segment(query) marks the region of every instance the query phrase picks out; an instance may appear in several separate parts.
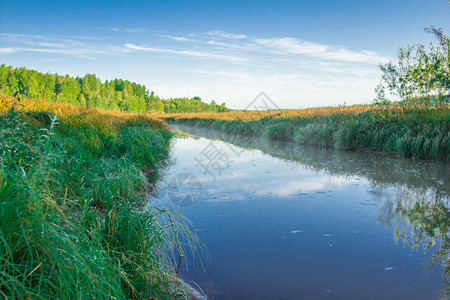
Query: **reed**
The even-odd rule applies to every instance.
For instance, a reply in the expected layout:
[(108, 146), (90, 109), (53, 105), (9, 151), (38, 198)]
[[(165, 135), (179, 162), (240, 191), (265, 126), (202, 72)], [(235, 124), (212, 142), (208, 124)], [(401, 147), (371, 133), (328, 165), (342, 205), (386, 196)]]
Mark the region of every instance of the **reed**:
[[(167, 157), (171, 134), (163, 122), (148, 116), (83, 109), (65, 105), (34, 102), (24, 99), (19, 103), (7, 96), (0, 97), (0, 296), (9, 299), (45, 299), (154, 298), (158, 299), (187, 298), (186, 292), (174, 288), (172, 274), (176, 273), (177, 234), (185, 235), (183, 240), (192, 241), (181, 245), (191, 249), (195, 247), (195, 238), (187, 221), (177, 213), (165, 208), (144, 208), (144, 199), (150, 188), (149, 182), (157, 180), (159, 170)], [(177, 223), (177, 232), (173, 231), (169, 218)]]
[(214, 114), (172, 114), (159, 117), (164, 119), (168, 122), (211, 128), (227, 132), (266, 137), (272, 139), (290, 140), (298, 143), (349, 150), (361, 150), (391, 152), (402, 156), (429, 159), (450, 160), (450, 114), (449, 106), (417, 106), (393, 105), (389, 106), (369, 105), (359, 106), (280, 111), (248, 112), (237, 112)]

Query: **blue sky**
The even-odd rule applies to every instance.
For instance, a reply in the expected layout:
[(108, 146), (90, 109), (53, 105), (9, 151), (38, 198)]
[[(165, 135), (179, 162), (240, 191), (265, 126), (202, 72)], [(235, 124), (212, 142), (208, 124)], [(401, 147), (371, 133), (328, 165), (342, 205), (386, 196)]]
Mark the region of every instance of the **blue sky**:
[(415, 43), (427, 44), (434, 38), (422, 29), (432, 25), (448, 31), (450, 26), (450, 10), (448, 2), (444, 0), (314, 1), (217, 1), (94, 1), (12, 1), (0, 0), (0, 62), (17, 67), (23, 66), (41, 71), (75, 76), (93, 73), (103, 80), (118, 78), (128, 79), (145, 85), (148, 89), (165, 98), (201, 96), (207, 103), (212, 99), (219, 103), (226, 102), (231, 108), (244, 108), (263, 90), (279, 107), (294, 108), (361, 103), (369, 103), (374, 97), (373, 91), (380, 78), (378, 63), (396, 59), (397, 47)]

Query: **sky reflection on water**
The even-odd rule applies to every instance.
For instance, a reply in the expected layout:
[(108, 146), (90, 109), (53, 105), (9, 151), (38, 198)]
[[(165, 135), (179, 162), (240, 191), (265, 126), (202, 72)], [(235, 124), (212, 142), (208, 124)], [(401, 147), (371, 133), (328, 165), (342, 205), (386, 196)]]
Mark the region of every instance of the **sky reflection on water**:
[[(211, 299), (344, 299), (415, 299), (436, 298), (443, 290), (443, 271), (440, 265), (431, 269), (432, 255), (442, 249), (439, 237), (432, 239), (428, 248), (410, 246), (415, 234), (399, 211), (400, 204), (406, 207), (422, 196), (443, 203), (448, 213), (448, 166), (444, 163), (415, 161), (400, 158), (298, 146), (291, 143), (269, 141), (264, 139), (254, 140), (245, 149), (217, 140), (212, 143), (228, 155), (227, 166), (212, 176), (197, 163), (201, 153), (211, 142), (210, 138), (177, 138), (172, 149), (174, 163), (168, 169), (159, 186), (164, 186), (174, 175), (184, 172), (192, 173), (202, 184), (201, 198), (191, 206), (178, 208), (195, 226), (209, 253), (210, 259), (204, 270), (198, 266), (182, 267), (182, 278), (198, 283)], [(156, 204), (171, 203), (167, 193), (162, 189), (152, 202)], [(211, 131), (203, 132), (203, 136), (213, 137)], [(190, 129), (198, 134), (199, 129)]]

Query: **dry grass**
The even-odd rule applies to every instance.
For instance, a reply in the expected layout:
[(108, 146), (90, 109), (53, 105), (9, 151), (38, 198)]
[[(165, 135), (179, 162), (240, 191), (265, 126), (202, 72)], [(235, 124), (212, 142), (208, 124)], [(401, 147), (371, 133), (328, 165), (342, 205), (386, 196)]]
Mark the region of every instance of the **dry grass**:
[(25, 111), (35, 111), (51, 113), (59, 116), (59, 118), (71, 115), (84, 114), (90, 114), (98, 117), (104, 122), (111, 123), (106, 125), (123, 123), (138, 118), (136, 117), (143, 118), (152, 123), (158, 128), (167, 128), (167, 126), (162, 119), (150, 114), (138, 114), (126, 112), (105, 110), (81, 107), (63, 103), (50, 102), (46, 100), (42, 99), (35, 100), (30, 98), (23, 98), (19, 101), (13, 97), (6, 95), (0, 95), (0, 111), (4, 111), (15, 107), (16, 110)]
[(273, 139), (281, 139), (294, 141), (299, 143), (350, 150), (361, 149), (376, 151), (394, 152), (400, 155), (421, 158), (426, 158), (450, 160), (450, 113), (449, 106), (402, 105), (395, 104), (390, 106), (370, 105), (358, 105), (347, 107), (330, 107), (295, 110), (267, 111), (237, 112), (210, 114), (201, 113), (193, 114), (181, 114), (159, 115), (158, 117), (163, 118), (170, 122), (214, 129), (234, 134), (261, 136)]
[[(313, 108), (294, 110), (260, 111), (240, 111), (220, 113), (188, 113), (166, 114), (154, 114), (155, 117), (163, 119), (171, 119), (175, 120), (182, 119), (198, 119), (224, 121), (241, 121), (245, 122), (252, 121), (256, 121), (264, 118), (277, 119), (294, 119), (305, 118), (303, 119), (325, 117), (336, 114), (342, 115), (349, 114), (354, 114), (354, 115), (369, 111), (376, 112), (377, 117), (382, 118), (392, 114), (402, 114), (404, 110), (408, 110), (418, 108), (418, 106), (410, 105), (392, 105), (388, 106), (370, 105), (354, 105), (352, 106), (326, 107)], [(442, 106), (438, 107), (429, 107), (426, 109), (435, 110), (448, 111), (449, 107)]]
[(311, 108), (296, 110), (261, 111), (250, 111), (244, 112), (240, 111), (220, 113), (190, 113), (168, 114), (157, 114), (156, 117), (162, 118), (185, 119), (209, 119), (225, 121), (253, 121), (268, 117), (272, 117), (273, 119), (296, 118), (308, 118), (328, 116), (334, 114), (347, 114), (349, 113), (356, 114), (367, 111), (377, 109), (379, 106), (369, 105), (356, 105), (352, 106), (330, 107)]

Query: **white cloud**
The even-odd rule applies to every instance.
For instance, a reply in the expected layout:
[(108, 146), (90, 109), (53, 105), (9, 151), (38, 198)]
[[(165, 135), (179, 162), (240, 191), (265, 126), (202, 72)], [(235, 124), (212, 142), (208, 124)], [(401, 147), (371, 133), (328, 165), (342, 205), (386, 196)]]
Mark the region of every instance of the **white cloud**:
[(173, 39), (177, 41), (188, 42), (192, 42), (195, 40), (184, 37), (172, 36), (174, 37), (170, 37)]
[(271, 56), (271, 59), (279, 59), (283, 56), (291, 56), (291, 63), (294, 63), (302, 57), (310, 57), (316, 59), (316, 63), (331, 62), (356, 63), (377, 64), (389, 61), (388, 57), (380, 55), (372, 51), (364, 50), (357, 51), (348, 49), (342, 46), (334, 45), (329, 45), (308, 41), (304, 41), (293, 37), (263, 38), (253, 37), (243, 34), (237, 34), (216, 30), (210, 30), (206, 34), (196, 33), (191, 33), (189, 37), (196, 36), (196, 40), (186, 37), (176, 36), (178, 37), (166, 36), (176, 40), (190, 42), (195, 42), (195, 46), (208, 51), (212, 51), (211, 46), (217, 51), (234, 51), (238, 53), (243, 51), (255, 55), (264, 55)]
[(69, 38), (60, 36), (30, 35), (22, 34), (12, 34), (2, 33), (0, 35), (2, 38), (2, 43), (12, 45), (11, 47), (0, 48), (0, 53), (10, 54), (27, 52), (36, 53), (44, 53), (61, 55), (71, 57), (83, 58), (91, 60), (95, 60), (99, 55), (112, 54), (119, 54), (123, 52), (123, 47), (119, 48), (106, 44), (105, 42), (99, 39), (90, 37), (73, 37)]
[(311, 54), (323, 52), (327, 51), (327, 46), (313, 43), (309, 42), (302, 42), (297, 39), (287, 37), (289, 38), (282, 38), (260, 39), (253, 40), (258, 44), (259, 44), (268, 48), (273, 48), (289, 54)]
[(9, 47), (11, 48), (0, 48), (0, 53), (12, 53), (17, 52), (17, 49), (15, 48), (13, 48)]
[(285, 38), (255, 39), (255, 42), (269, 49), (274, 49), (286, 54), (301, 55), (306, 55), (322, 59), (349, 62), (377, 64), (381, 62), (387, 62), (389, 58), (381, 56), (374, 52), (364, 50), (362, 51), (352, 51), (340, 46), (333, 46), (320, 44), (312, 42), (304, 41), (294, 38), (288, 37)]
[(59, 54), (67, 56), (71, 56), (80, 58), (84, 58), (92, 60), (96, 59), (95, 57), (87, 55), (82, 51), (66, 49), (57, 49), (35, 48), (27, 48), (19, 47), (17, 48), (0, 48), (0, 53), (12, 53), (29, 52), (44, 53), (55, 54)]
[(182, 50), (178, 50), (162, 48), (144, 46), (140, 46), (133, 44), (126, 43), (128, 44), (124, 44), (124, 47), (134, 50), (139, 51), (156, 52), (161, 53), (165, 53), (178, 55), (182, 55), (200, 58), (205, 58), (223, 60), (223, 59), (228, 60), (234, 62), (244, 62), (245, 59), (236, 56), (226, 55), (209, 52), (204, 51)]
[(148, 29), (140, 28), (126, 28), (122, 29), (112, 28), (113, 31), (118, 32), (136, 33), (146, 32), (147, 30)]
[(176, 41), (185, 42), (194, 42), (197, 41), (191, 38), (180, 36), (165, 35), (161, 34), (155, 34), (155, 36), (171, 39)]
[(148, 30), (144, 28), (124, 28), (106, 27), (92, 27), (92, 29), (104, 30), (116, 32), (133, 33), (138, 33), (147, 32)]
[(248, 38), (248, 36), (244, 34), (238, 34), (230, 33), (218, 30), (209, 30), (207, 34), (211, 36), (216, 38), (235, 39), (244, 39)]
[(33, 38), (37, 39), (40, 38), (44, 38), (44, 36), (40, 35), (36, 35), (20, 34), (2, 33), (0, 33), (0, 37), (1, 36), (12, 38), (25, 38), (23, 37), (29, 38)]

